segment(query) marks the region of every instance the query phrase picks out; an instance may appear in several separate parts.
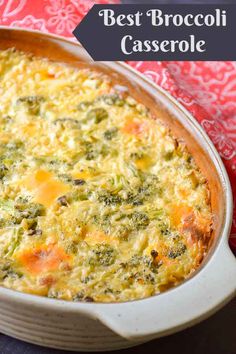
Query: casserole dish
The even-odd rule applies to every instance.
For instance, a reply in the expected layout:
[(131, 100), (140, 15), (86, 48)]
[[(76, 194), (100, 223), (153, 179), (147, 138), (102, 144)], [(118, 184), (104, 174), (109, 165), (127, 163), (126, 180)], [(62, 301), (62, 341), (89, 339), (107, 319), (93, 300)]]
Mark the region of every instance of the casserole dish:
[(6, 289), (0, 287), (0, 331), (9, 335), (31, 342), (51, 347), (73, 350), (88, 350), (92, 351), (117, 349), (134, 345), (160, 336), (169, 334), (193, 324), (205, 318), (215, 311), (233, 296), (235, 292), (235, 279), (236, 273), (235, 260), (228, 246), (228, 239), (232, 217), (232, 198), (230, 186), (223, 164), (209, 139), (188, 112), (184, 109), (164, 91), (140, 75), (124, 64), (115, 62), (92, 64), (81, 46), (51, 35), (44, 35), (40, 33), (2, 28), (0, 49), (12, 48), (11, 47), (43, 57), (77, 66), (88, 63), (109, 74), (112, 79), (121, 85), (127, 87), (134, 98), (139, 98), (157, 117), (160, 112), (176, 137), (184, 140), (190, 151), (207, 180), (211, 194), (211, 204), (214, 217), (213, 224), (213, 240), (209, 251), (201, 265), (191, 278), (180, 285), (159, 295), (141, 300), (118, 303), (73, 303), (38, 297)]

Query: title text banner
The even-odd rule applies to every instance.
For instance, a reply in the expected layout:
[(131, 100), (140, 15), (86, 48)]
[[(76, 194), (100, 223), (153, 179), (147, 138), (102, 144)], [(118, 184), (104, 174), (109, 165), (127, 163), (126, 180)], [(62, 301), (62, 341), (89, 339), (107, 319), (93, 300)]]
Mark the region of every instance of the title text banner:
[(148, 60), (236, 60), (236, 5), (120, 5), (95, 5), (76, 28), (73, 33), (85, 48), (94, 60), (100, 61), (103, 60)]

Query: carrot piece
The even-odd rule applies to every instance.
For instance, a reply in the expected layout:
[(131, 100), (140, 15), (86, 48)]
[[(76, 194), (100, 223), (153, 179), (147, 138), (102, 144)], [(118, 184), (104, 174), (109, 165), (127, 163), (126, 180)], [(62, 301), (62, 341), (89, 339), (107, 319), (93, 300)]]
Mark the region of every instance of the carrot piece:
[(178, 227), (183, 221), (184, 220), (192, 215), (193, 215), (193, 208), (185, 204), (180, 204), (176, 205), (172, 205), (171, 209), (171, 213), (170, 217), (172, 224), (176, 227)]
[(34, 249), (28, 249), (23, 252), (19, 257), (20, 262), (27, 270), (33, 274), (39, 274), (44, 272), (56, 270), (63, 261), (68, 261), (70, 257), (65, 253), (63, 249), (57, 246), (53, 245), (49, 245), (47, 246), (41, 246)]
[(49, 171), (43, 170), (40, 170), (36, 171), (36, 172), (34, 176), (35, 182), (39, 183), (43, 183), (50, 179), (52, 176), (52, 175)]
[(50, 180), (46, 183), (42, 184), (42, 186), (37, 189), (35, 193), (35, 201), (49, 207), (59, 196), (64, 195), (67, 191), (68, 193), (69, 188), (68, 186), (59, 181), (54, 180)]
[(48, 207), (53, 204), (53, 203), (57, 198), (66, 193), (69, 189), (68, 185), (64, 184), (64, 183), (53, 178), (53, 174), (51, 172), (43, 170), (38, 170), (26, 178), (23, 182), (24, 187), (29, 190), (33, 192), (35, 201), (44, 205)]
[(133, 135), (142, 135), (143, 132), (147, 130), (147, 126), (146, 122), (142, 122), (137, 120), (131, 119), (130, 119), (126, 121), (125, 125), (124, 125), (122, 130), (126, 133)]
[(27, 189), (32, 190), (39, 187), (41, 185), (49, 180), (52, 176), (53, 175), (49, 172), (44, 170), (37, 170), (36, 172), (26, 178), (23, 183)]

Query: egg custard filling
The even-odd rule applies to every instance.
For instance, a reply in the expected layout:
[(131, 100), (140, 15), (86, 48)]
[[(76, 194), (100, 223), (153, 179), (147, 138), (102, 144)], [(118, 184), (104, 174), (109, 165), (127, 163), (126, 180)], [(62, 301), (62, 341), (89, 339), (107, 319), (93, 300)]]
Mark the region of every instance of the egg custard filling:
[(145, 106), (130, 96), (128, 91), (113, 82), (108, 75), (93, 68), (78, 68), (40, 58), (11, 49), (0, 52), (0, 272), (0, 286), (28, 293), (74, 301), (117, 302), (143, 298), (157, 294), (180, 283), (191, 275), (200, 264), (207, 250), (211, 234), (212, 215), (207, 182), (186, 147), (171, 135), (170, 131), (161, 121), (162, 117), (154, 117)]

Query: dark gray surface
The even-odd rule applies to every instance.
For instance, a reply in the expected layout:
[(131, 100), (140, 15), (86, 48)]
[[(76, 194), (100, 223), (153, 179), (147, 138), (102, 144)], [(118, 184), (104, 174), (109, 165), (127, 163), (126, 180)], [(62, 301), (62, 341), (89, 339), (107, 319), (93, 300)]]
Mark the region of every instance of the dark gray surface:
[[(193, 327), (186, 330), (170, 336), (156, 340), (150, 342), (133, 348), (120, 351), (123, 354), (141, 354), (145, 353), (162, 354), (236, 354), (236, 299), (234, 299), (220, 311), (207, 320)], [(72, 352), (68, 352), (44, 348), (19, 341), (0, 334), (0, 354), (67, 354)], [(117, 350), (112, 353), (119, 353)]]

